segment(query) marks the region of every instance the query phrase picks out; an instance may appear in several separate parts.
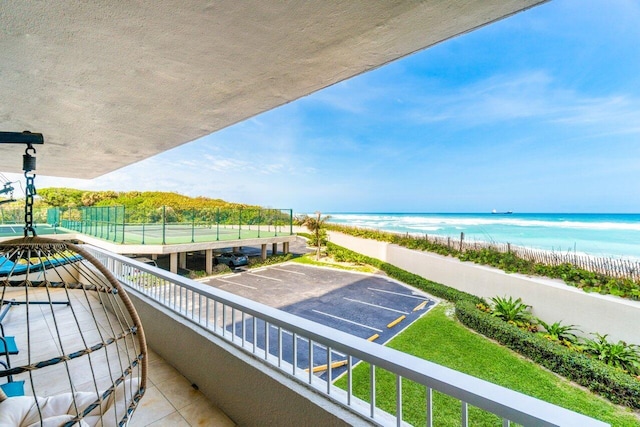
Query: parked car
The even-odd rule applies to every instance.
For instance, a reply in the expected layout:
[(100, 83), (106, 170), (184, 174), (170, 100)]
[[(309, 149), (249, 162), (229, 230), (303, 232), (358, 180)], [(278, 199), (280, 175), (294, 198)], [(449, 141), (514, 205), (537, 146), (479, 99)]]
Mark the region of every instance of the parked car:
[(133, 259), (139, 262), (156, 267), (158, 267), (157, 262), (154, 260), (149, 258), (143, 257), (134, 257)]
[(227, 265), (232, 269), (236, 267), (244, 265), (248, 265), (248, 260), (247, 256), (241, 253), (237, 252), (225, 252), (216, 256), (214, 259), (215, 264), (219, 264), (218, 263)]

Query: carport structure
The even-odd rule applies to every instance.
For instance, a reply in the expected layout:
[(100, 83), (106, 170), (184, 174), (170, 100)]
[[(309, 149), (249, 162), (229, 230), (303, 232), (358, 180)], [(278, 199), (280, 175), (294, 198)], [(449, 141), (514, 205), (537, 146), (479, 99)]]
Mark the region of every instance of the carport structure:
[[(170, 255), (170, 271), (176, 274), (179, 268), (186, 268), (187, 257), (189, 253), (203, 252), (205, 256), (205, 270), (207, 274), (211, 274), (213, 269), (213, 260), (214, 250), (230, 248), (234, 251), (243, 246), (256, 246), (261, 248), (261, 258), (266, 260), (268, 246), (270, 245), (272, 254), (278, 253), (278, 245), (281, 245), (282, 253), (288, 253), (291, 242), (295, 241), (296, 235), (273, 236), (261, 238), (228, 240), (201, 242), (167, 245), (120, 245), (97, 238), (81, 234), (74, 234), (74, 238), (97, 247), (105, 249), (118, 254), (127, 254), (148, 255), (155, 259), (161, 255)], [(68, 239), (73, 238), (68, 234), (63, 234), (60, 239)]]

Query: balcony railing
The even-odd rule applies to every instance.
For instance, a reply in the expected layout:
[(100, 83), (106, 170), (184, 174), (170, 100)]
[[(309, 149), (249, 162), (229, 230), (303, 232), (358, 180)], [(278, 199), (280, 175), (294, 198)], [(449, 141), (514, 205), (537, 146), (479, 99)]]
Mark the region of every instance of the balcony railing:
[[(469, 407), (474, 406), (503, 418), (502, 425), (507, 427), (512, 422), (524, 425), (547, 426), (603, 426), (607, 424), (514, 391), (398, 351), (350, 335), (244, 298), (196, 282), (100, 249), (89, 247), (89, 251), (114, 273), (122, 283), (158, 303), (201, 328), (212, 333), (274, 368), (284, 375), (310, 386), (330, 400), (377, 424), (384, 425), (404, 425), (403, 412), (403, 385), (408, 380), (424, 387), (426, 398), (424, 404), (426, 425), (433, 426), (434, 408), (432, 402), (433, 390), (460, 400), (460, 420), (462, 426), (469, 426)], [(395, 410), (393, 415), (382, 410), (376, 402), (376, 375), (380, 375), (380, 368), (395, 376)], [(365, 402), (353, 395), (353, 369), (359, 361), (369, 364), (370, 400)], [(346, 391), (332, 384), (339, 370), (328, 368), (319, 377), (313, 368), (321, 366), (330, 367), (339, 359), (341, 374), (346, 376)]]

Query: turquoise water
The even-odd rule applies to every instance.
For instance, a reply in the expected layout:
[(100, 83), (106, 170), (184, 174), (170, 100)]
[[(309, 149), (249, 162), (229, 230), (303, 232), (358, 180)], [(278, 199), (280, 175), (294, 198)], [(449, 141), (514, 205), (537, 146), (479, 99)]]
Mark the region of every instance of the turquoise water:
[(464, 232), (465, 240), (502, 243), (509, 243), (529, 248), (534, 248), (560, 252), (574, 252), (598, 256), (621, 258), (640, 259), (640, 214), (528, 214), (524, 213), (502, 214), (481, 213), (477, 214), (399, 213), (329, 213), (332, 223), (342, 224), (387, 231), (422, 235), (427, 234), (460, 238), (460, 233)]

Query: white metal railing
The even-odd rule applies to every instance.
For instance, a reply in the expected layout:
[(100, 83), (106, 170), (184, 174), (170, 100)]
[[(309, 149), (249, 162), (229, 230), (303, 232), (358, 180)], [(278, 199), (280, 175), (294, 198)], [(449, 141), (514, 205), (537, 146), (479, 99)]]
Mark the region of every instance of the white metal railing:
[[(501, 417), (503, 427), (513, 422), (527, 426), (604, 426), (608, 424), (468, 375), (342, 332), (244, 298), (98, 248), (88, 246), (85, 248), (102, 263), (125, 285), (163, 305), (170, 310), (242, 349), (259, 357), (263, 362), (279, 369), (282, 374), (306, 383), (329, 399), (379, 424), (403, 426), (403, 384), (407, 379), (425, 387), (425, 416), (428, 427), (433, 425), (433, 405), (432, 392), (437, 391), (459, 400), (461, 426), (469, 426), (468, 408), (474, 406)], [(395, 417), (376, 406), (376, 369), (381, 369), (395, 375)], [(369, 403), (354, 397), (352, 375), (355, 364), (360, 360), (369, 364)], [(346, 391), (334, 386), (333, 381), (338, 374), (346, 376)], [(341, 368), (327, 369), (317, 376), (313, 368), (322, 365), (330, 368), (339, 357)]]

